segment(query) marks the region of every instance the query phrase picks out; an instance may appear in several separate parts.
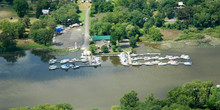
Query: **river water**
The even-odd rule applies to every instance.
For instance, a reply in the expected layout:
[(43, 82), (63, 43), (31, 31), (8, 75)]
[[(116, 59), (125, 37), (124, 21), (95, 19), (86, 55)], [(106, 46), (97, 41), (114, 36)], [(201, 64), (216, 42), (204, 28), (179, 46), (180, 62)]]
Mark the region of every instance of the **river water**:
[[(119, 102), (124, 93), (134, 90), (138, 92), (138, 97), (143, 101), (147, 95), (151, 93), (154, 93), (156, 97), (165, 98), (167, 93), (170, 89), (196, 79), (204, 81), (212, 81), (216, 84), (220, 84), (220, 47), (212, 47), (200, 46), (198, 47), (190, 47), (178, 49), (172, 49), (164, 51), (161, 51), (162, 55), (177, 55), (186, 54), (190, 55), (193, 66), (185, 66), (181, 65), (177, 66), (149, 66), (129, 67), (125, 67), (121, 65), (117, 57), (102, 57), (102, 66), (95, 68), (91, 67), (65, 71), (61, 70), (49, 71), (48, 68), (49, 64), (47, 63), (50, 58), (55, 58), (59, 59), (66, 58), (80, 57), (81, 51), (76, 52), (63, 56), (54, 55), (47, 51), (32, 50), (12, 53), (0, 53), (0, 110), (6, 110), (12, 107), (17, 107), (32, 106), (42, 104), (69, 103), (78, 110), (87, 110), (95, 108), (102, 110), (110, 109), (114, 105), (119, 105)], [(142, 46), (134, 50), (138, 53), (142, 53), (147, 52), (146, 46)]]

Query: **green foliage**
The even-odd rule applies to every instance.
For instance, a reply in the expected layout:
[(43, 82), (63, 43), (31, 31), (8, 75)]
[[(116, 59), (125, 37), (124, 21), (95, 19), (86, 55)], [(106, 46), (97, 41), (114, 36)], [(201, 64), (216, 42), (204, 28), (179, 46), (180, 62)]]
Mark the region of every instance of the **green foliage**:
[(23, 16), (25, 17), (18, 20), (23, 23), (26, 28), (29, 28), (30, 24), (31, 26), (30, 19), (28, 16)]
[(124, 94), (124, 95), (120, 100), (120, 104), (121, 110), (136, 110), (138, 107), (139, 98), (137, 97), (137, 93), (133, 90), (129, 92), (130, 93)]
[(109, 51), (107, 46), (105, 45), (104, 44), (101, 48), (101, 49), (104, 53), (108, 53)]
[(34, 41), (40, 44), (44, 44), (45, 46), (51, 43), (52, 42), (52, 38), (54, 33), (54, 31), (50, 29), (46, 29), (42, 28), (41, 29), (35, 30), (31, 32), (31, 35)]
[(149, 28), (151, 28), (154, 24), (154, 20), (155, 19), (151, 18), (147, 20), (148, 21), (144, 23), (144, 32), (145, 34), (149, 32)]
[(173, 24), (169, 24), (165, 25), (164, 23), (163, 28), (169, 29), (173, 29), (182, 30), (189, 28), (188, 27), (184, 22), (177, 20), (179, 21), (177, 21)]
[(48, 9), (50, 6), (49, 2), (46, 0), (38, 0), (38, 2), (36, 6), (37, 7), (36, 10), (36, 18), (37, 18), (41, 17), (39, 16), (43, 14), (42, 11), (42, 9)]
[(112, 45), (112, 48), (113, 52), (116, 52), (116, 45)]
[(1, 46), (3, 49), (3, 51), (12, 51), (16, 49), (16, 44), (14, 36), (13, 36), (10, 34), (6, 32), (4, 32), (0, 34), (0, 38)]
[(59, 104), (51, 105), (50, 104), (38, 105), (31, 108), (29, 107), (14, 108), (12, 108), (8, 109), (11, 110), (74, 110), (74, 108), (70, 105), (72, 104), (64, 103), (63, 104)]
[(160, 30), (157, 29), (153, 27), (152, 26), (149, 30), (149, 32), (147, 36), (147, 38), (153, 41), (162, 41), (163, 40), (162, 35), (160, 31)]
[(23, 16), (27, 13), (28, 5), (28, 4), (26, 0), (14, 0), (13, 2), (13, 6), (19, 17), (25, 17)]
[(97, 48), (98, 47), (94, 44), (93, 44), (89, 46), (89, 50), (93, 53), (91, 54), (96, 54)]
[(131, 47), (134, 48), (136, 47), (136, 42), (138, 41), (134, 38), (136, 37), (131, 36), (133, 37), (130, 37), (129, 42)]
[(2, 29), (2, 31), (10, 35), (11, 36), (15, 37), (16, 38), (23, 38), (25, 30), (25, 28), (24, 24), (19, 21), (17, 22), (12, 22), (12, 23), (7, 20), (2, 20), (0, 23), (0, 29)]
[(98, 1), (93, 1), (91, 8), (90, 15), (92, 18), (94, 15), (95, 14), (105, 12), (112, 12), (114, 7), (111, 1), (106, 2), (105, 0), (100, 0)]
[(135, 10), (131, 12), (130, 21), (133, 25), (136, 25), (140, 27), (141, 28), (142, 28), (145, 21), (144, 20), (145, 15), (143, 14), (141, 14), (143, 13), (137, 10)]
[(110, 35), (111, 28), (111, 24), (107, 22), (97, 21), (99, 20), (93, 20), (92, 22), (91, 20), (91, 24), (90, 27), (91, 25), (90, 30), (90, 35), (96, 36), (101, 35)]
[(190, 33), (186, 33), (179, 36), (176, 40), (176, 41), (181, 40), (190, 40), (199, 39), (203, 39), (204, 37), (205, 36), (201, 33), (188, 32)]
[(62, 6), (54, 12), (53, 12), (51, 16), (55, 19), (56, 23), (66, 25), (68, 25), (79, 22), (78, 16), (79, 8), (77, 4), (71, 3), (69, 4), (67, 4)]

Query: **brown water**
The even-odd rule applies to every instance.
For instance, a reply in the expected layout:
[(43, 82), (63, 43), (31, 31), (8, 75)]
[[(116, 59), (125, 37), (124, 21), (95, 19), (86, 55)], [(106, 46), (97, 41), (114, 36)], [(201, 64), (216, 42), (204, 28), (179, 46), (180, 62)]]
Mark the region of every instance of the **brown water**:
[[(72, 104), (77, 110), (88, 110), (94, 108), (98, 108), (102, 110), (110, 109), (112, 105), (118, 105), (121, 97), (126, 93), (132, 90), (132, 89), (138, 92), (138, 96), (142, 101), (149, 93), (154, 93), (157, 97), (164, 98), (169, 90), (184, 83), (197, 79), (204, 81), (212, 81), (216, 84), (220, 84), (220, 47), (206, 47), (203, 46), (199, 47), (195, 47), (178, 49), (165, 51), (160, 51), (164, 55), (168, 54), (171, 55), (181, 55), (182, 53), (190, 55), (193, 66), (185, 66), (181, 65), (177, 66), (151, 66), (129, 67), (125, 67), (121, 65), (117, 57), (103, 57), (102, 66), (97, 68), (81, 68), (77, 70), (62, 71), (64, 70), (49, 71), (47, 61), (51, 58), (55, 57), (59, 59), (66, 58), (79, 57), (80, 52), (71, 53), (66, 56), (52, 56), (46, 51), (29, 51), (6, 54), (0, 54), (0, 79), (0, 110), (5, 110), (12, 107), (27, 106), (31, 106), (48, 103), (52, 104), (59, 103), (64, 103), (64, 102)], [(147, 52), (147, 47), (141, 47), (136, 50), (136, 52), (141, 53)]]

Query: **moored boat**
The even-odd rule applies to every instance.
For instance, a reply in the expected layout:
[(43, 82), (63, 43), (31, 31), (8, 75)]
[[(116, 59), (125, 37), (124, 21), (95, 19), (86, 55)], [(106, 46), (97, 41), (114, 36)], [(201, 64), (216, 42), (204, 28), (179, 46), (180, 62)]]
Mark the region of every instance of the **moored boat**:
[(192, 65), (192, 62), (184, 62), (184, 65), (188, 66)]
[(62, 64), (69, 62), (69, 59), (64, 59), (59, 62)]
[(49, 62), (49, 64), (55, 64), (57, 60), (55, 59), (50, 59)]
[(63, 64), (65, 65), (61, 65), (61, 68), (66, 70), (70, 68), (69, 67), (67, 64)]
[(139, 62), (133, 62), (132, 65), (134, 66), (138, 66), (142, 64)]
[(50, 71), (51, 70), (54, 70), (58, 68), (56, 65), (53, 65), (49, 66)]
[(148, 66), (150, 66), (155, 65), (151, 62), (145, 62), (144, 64)]
[(168, 63), (159, 62), (158, 65), (160, 66), (164, 66), (168, 64)]

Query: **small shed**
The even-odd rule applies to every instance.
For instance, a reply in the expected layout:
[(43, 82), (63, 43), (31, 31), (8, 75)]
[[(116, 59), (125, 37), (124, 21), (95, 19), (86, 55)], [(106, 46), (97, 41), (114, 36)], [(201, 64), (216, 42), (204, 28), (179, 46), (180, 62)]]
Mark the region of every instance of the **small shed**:
[(178, 7), (180, 8), (184, 7), (184, 3), (182, 2), (178, 2)]
[(92, 36), (92, 40), (95, 41), (99, 41), (104, 40), (109, 41), (111, 36), (109, 35), (105, 35), (107, 36)]
[(47, 9), (42, 9), (43, 16), (44, 15), (49, 15), (49, 10)]

